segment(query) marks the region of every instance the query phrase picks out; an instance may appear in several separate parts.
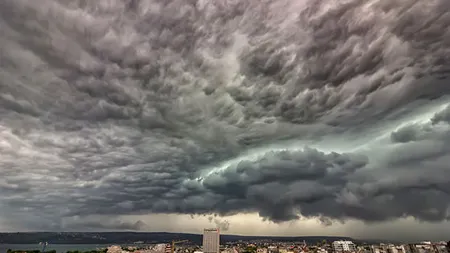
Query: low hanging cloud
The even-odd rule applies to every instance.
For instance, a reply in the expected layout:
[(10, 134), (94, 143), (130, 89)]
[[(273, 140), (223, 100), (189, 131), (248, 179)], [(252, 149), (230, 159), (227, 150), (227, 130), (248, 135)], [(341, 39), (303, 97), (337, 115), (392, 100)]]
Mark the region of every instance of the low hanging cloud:
[[(65, 229), (66, 225), (88, 228), (147, 230), (147, 224), (111, 218), (114, 222), (98, 224), (94, 221), (66, 223), (77, 217), (135, 215), (154, 213), (197, 214), (222, 216), (256, 212), (264, 219), (281, 222), (304, 218), (316, 218), (325, 225), (355, 219), (370, 223), (407, 217), (436, 222), (450, 219), (448, 177), (450, 160), (449, 131), (450, 115), (448, 78), (449, 32), (448, 3), (444, 0), (416, 1), (411, 0), (287, 1), (163, 1), (153, 0), (125, 1), (5, 0), (0, 3), (0, 190), (1, 220), (14, 220), (18, 229), (27, 223), (35, 229)], [(226, 220), (216, 217), (212, 221), (225, 232), (230, 226)]]
[(208, 219), (210, 223), (213, 223), (214, 221), (215, 226), (221, 230), (219, 231), (228, 231), (230, 227), (230, 222), (228, 220), (215, 217), (211, 216), (209, 216)]
[(69, 219), (64, 222), (64, 228), (77, 231), (77, 229), (99, 231), (116, 231), (120, 230), (133, 231), (148, 231), (150, 228), (146, 223), (140, 220), (133, 222), (126, 221), (118, 219), (98, 219), (100, 218), (93, 219), (85, 217), (81, 219)]

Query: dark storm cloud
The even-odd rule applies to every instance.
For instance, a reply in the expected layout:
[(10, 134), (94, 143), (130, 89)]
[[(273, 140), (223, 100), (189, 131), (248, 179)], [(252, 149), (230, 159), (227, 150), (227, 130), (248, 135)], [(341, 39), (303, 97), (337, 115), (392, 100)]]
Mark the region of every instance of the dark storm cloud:
[[(215, 173), (206, 177), (202, 183), (209, 192), (214, 192), (221, 196), (214, 204), (225, 211), (230, 208), (245, 211), (259, 211), (261, 215), (275, 221), (283, 221), (298, 218), (299, 206), (307, 210), (309, 205), (314, 206), (316, 202), (326, 198), (335, 199), (334, 194), (346, 184), (346, 177), (366, 165), (367, 159), (363, 156), (332, 153), (325, 154), (312, 149), (306, 149), (302, 151), (292, 152), (286, 151), (269, 153), (257, 161), (242, 161), (235, 166), (229, 167), (222, 172)], [(317, 215), (323, 212), (319, 209), (310, 215)], [(212, 199), (207, 202), (215, 201)]]
[[(199, 1), (105, 1), (7, 0), (0, 3), (0, 189), (0, 204), (8, 207), (1, 217), (27, 217), (27, 222), (37, 228), (61, 228), (65, 219), (94, 215), (145, 214), (149, 213), (218, 214), (222, 215), (257, 211), (262, 217), (279, 222), (305, 216), (318, 218), (325, 226), (333, 220), (358, 219), (374, 222), (408, 216), (435, 221), (448, 219), (448, 174), (449, 108), (436, 112), (426, 123), (416, 122), (397, 130), (388, 130), (388, 126), (401, 123), (405, 112), (414, 113), (418, 105), (426, 107), (434, 101), (445, 101), (448, 95), (448, 34), (445, 29), (450, 23), (445, 1), (382, 0), (337, 2), (333, 1)], [(143, 229), (120, 221), (106, 226), (127, 229)], [(384, 142), (370, 142), (370, 136), (386, 136)], [(368, 142), (368, 152), (357, 148), (360, 142)], [(271, 150), (276, 143), (286, 150)]]

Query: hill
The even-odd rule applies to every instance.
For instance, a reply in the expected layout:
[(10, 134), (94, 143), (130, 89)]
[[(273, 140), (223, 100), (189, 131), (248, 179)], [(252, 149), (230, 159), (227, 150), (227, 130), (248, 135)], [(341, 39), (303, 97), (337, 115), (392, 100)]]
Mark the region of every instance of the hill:
[[(175, 233), (155, 232), (144, 233), (138, 232), (19, 232), (17, 233), (0, 233), (0, 244), (32, 244), (45, 241), (54, 244), (100, 244), (119, 243), (121, 244), (132, 243), (140, 241), (146, 243), (165, 243), (174, 240), (186, 239), (194, 244), (201, 245), (202, 241), (202, 234)], [(344, 237), (310, 236), (290, 237), (268, 236), (252, 236), (230, 235), (221, 235), (221, 243), (241, 241), (266, 240), (281, 241), (301, 241), (305, 240), (308, 243), (316, 243), (323, 240), (332, 241), (342, 239), (354, 240), (352, 238)]]

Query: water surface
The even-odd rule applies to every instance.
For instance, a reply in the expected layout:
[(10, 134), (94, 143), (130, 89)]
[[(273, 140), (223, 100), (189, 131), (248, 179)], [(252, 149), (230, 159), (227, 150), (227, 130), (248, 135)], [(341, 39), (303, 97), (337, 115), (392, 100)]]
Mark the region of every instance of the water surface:
[[(108, 247), (111, 244), (50, 244), (46, 247), (46, 251), (54, 250), (58, 253), (65, 253), (70, 250), (73, 251), (77, 250), (80, 251), (85, 251), (99, 249)], [(42, 250), (42, 246), (38, 244), (0, 244), (0, 253), (6, 253), (8, 249), (17, 250)]]

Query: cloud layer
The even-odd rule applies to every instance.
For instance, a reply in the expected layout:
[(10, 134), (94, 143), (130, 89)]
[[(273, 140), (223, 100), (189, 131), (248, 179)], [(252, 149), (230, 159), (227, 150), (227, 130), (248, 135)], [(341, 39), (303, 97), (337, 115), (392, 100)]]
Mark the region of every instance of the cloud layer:
[[(265, 219), (280, 222), (306, 217), (317, 218), (327, 225), (334, 220), (358, 219), (369, 223), (411, 216), (424, 221), (450, 220), (450, 191), (448, 178), (450, 159), (450, 117), (448, 76), (450, 42), (448, 4), (445, 0), (414, 1), (410, 0), (349, 0), (337, 2), (332, 0), (224, 1), (152, 0), (129, 1), (109, 0), (87, 1), (44, 0), (40, 1), (6, 0), (0, 3), (0, 159), (0, 202), (1, 218), (26, 222), (37, 229), (63, 229), (65, 221), (96, 215), (113, 215), (163, 213), (228, 215), (255, 212)], [(141, 230), (149, 227), (142, 222), (133, 223), (117, 220), (97, 227)], [(216, 225), (227, 229), (230, 225), (217, 218)], [(93, 222), (86, 219), (84, 227), (92, 227)]]

